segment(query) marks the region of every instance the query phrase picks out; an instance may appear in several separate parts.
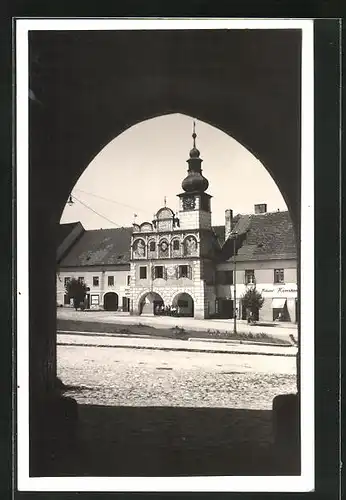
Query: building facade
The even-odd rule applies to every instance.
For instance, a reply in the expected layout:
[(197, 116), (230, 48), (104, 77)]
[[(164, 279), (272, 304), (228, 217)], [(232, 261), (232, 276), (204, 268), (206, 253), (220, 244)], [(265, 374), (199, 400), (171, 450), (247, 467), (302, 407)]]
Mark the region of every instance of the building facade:
[(57, 281), (57, 306), (67, 306), (71, 305), (65, 289), (68, 280), (74, 278), (84, 282), (88, 288), (86, 299), (86, 307), (92, 309), (103, 309), (115, 311), (130, 311), (130, 243), (132, 228), (118, 228), (113, 229), (85, 231), (84, 230), (67, 254), (62, 258), (58, 266)]
[(215, 288), (214, 283), (216, 256), (220, 249), (212, 228), (211, 219), (211, 196), (206, 193), (209, 183), (202, 174), (200, 153), (195, 145), (196, 135), (194, 130), (193, 135), (193, 147), (189, 153), (187, 177), (182, 181), (182, 191), (179, 195), (179, 210), (177, 214), (165, 206), (159, 209), (153, 221), (134, 225), (131, 241), (131, 295), (132, 313), (137, 314), (152, 314), (155, 308), (168, 304), (177, 310), (179, 315), (186, 315), (204, 319), (215, 313)]
[(57, 283), (57, 305), (69, 305), (65, 290), (66, 281), (73, 277), (84, 281), (88, 285), (87, 306), (96, 309), (121, 310), (136, 315), (148, 315), (159, 314), (167, 305), (180, 316), (232, 318), (236, 313), (238, 318), (246, 319), (247, 312), (242, 302), (242, 297), (248, 289), (254, 288), (263, 295), (264, 302), (257, 319), (267, 322), (278, 320), (296, 322), (298, 318), (297, 287), (297, 265), (294, 229), (288, 212), (267, 212), (265, 204), (255, 206), (254, 214), (233, 216), (232, 209), (225, 210), (225, 226), (212, 226), (211, 195), (206, 193), (209, 183), (202, 173), (200, 153), (196, 147), (196, 134), (193, 130), (193, 147), (189, 154), (187, 175), (182, 182), (182, 192), (177, 195), (179, 199), (179, 210), (176, 214), (166, 204), (157, 211), (153, 220), (135, 224), (130, 228), (84, 231), (60, 261)]

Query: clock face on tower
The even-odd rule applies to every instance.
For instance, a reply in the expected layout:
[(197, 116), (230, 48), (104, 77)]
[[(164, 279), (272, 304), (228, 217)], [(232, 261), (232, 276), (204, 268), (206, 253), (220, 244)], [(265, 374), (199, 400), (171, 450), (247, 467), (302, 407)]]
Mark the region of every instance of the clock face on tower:
[(195, 197), (193, 196), (187, 196), (189, 197), (184, 197), (183, 202), (183, 209), (186, 210), (193, 210), (195, 207)]

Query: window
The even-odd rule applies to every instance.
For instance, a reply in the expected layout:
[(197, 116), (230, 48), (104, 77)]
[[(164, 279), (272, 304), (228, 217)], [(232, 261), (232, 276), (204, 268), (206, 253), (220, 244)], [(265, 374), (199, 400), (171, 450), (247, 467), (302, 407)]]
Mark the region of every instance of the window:
[(187, 265), (180, 265), (178, 268), (178, 277), (181, 278), (187, 278), (191, 279), (191, 267)]
[(108, 276), (108, 286), (114, 286), (114, 276)]
[(71, 279), (70, 277), (65, 277), (64, 280), (64, 286), (66, 287), (69, 282)]
[(245, 270), (245, 283), (246, 285), (251, 284), (255, 284), (255, 275), (254, 270)]
[(173, 239), (173, 250), (175, 251), (179, 251), (180, 247), (180, 245), (179, 240), (175, 239), (174, 241)]
[(84, 283), (85, 279), (84, 281), (84, 277), (78, 277), (78, 282), (83, 283)]
[(99, 285), (99, 278), (98, 276), (94, 276), (93, 279), (93, 285), (94, 287), (98, 287)]
[(154, 271), (154, 279), (163, 278), (163, 266), (155, 266)]
[(145, 266), (141, 266), (139, 269), (140, 280), (141, 279), (146, 279), (147, 277), (147, 267)]
[(151, 252), (155, 252), (156, 248), (156, 244), (155, 241), (151, 241), (149, 245), (149, 249)]
[(130, 286), (131, 281), (131, 277), (129, 274), (127, 277), (127, 286)]
[(284, 283), (284, 269), (274, 269), (274, 283)]

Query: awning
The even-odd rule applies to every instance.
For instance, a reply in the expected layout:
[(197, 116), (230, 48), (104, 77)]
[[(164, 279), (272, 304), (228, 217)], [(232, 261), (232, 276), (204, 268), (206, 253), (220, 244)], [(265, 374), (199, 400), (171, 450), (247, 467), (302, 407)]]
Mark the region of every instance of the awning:
[(272, 308), (279, 309), (283, 308), (284, 307), (286, 302), (286, 298), (276, 298), (272, 299)]

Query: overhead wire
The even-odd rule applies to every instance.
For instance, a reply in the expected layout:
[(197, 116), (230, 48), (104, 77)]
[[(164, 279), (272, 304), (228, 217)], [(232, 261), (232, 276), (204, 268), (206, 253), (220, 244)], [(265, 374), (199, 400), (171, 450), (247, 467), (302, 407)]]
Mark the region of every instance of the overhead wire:
[(93, 193), (82, 190), (78, 188), (75, 188), (75, 191), (78, 191), (85, 194), (90, 195), (97, 198), (113, 203), (119, 205), (124, 206), (133, 210), (134, 210), (147, 213), (149, 214), (149, 211), (143, 210), (142, 208), (140, 209), (137, 207), (136, 207), (119, 202), (115, 200), (110, 199)]
[(79, 202), (81, 204), (86, 208), (105, 220), (118, 227), (123, 227), (107, 217), (101, 214), (88, 205), (84, 202), (83, 202), (74, 195), (72, 198)]

